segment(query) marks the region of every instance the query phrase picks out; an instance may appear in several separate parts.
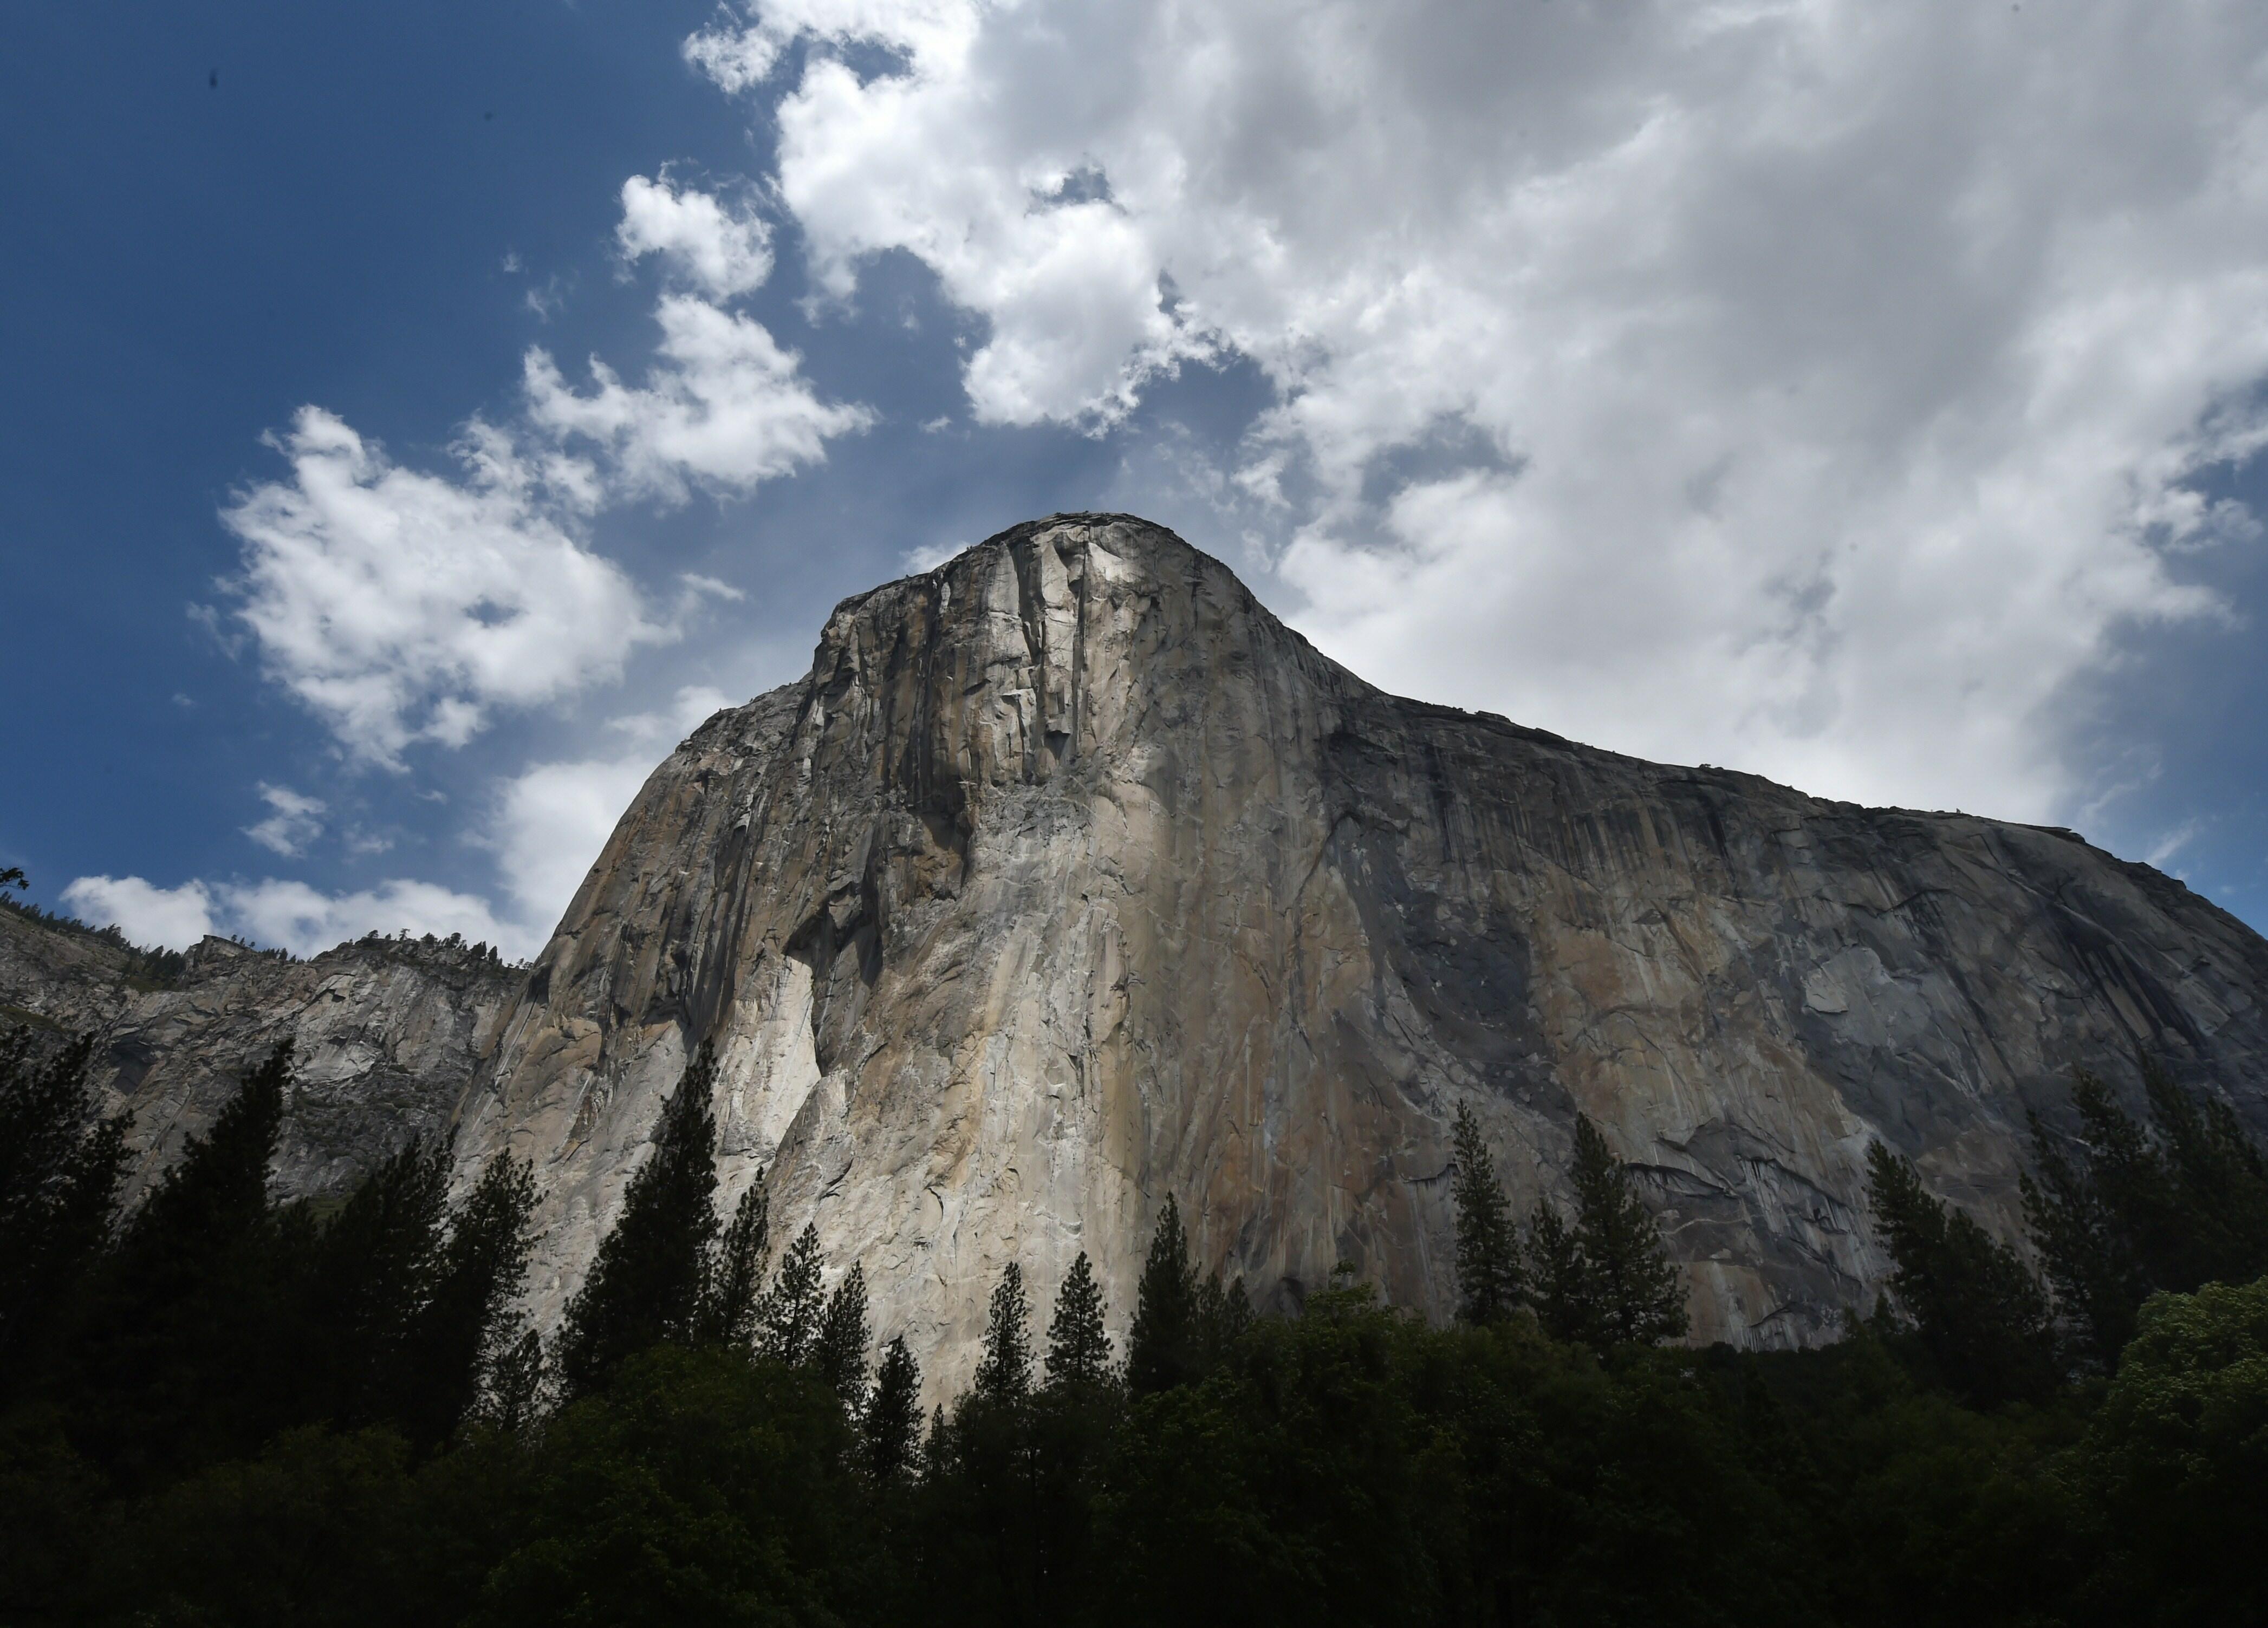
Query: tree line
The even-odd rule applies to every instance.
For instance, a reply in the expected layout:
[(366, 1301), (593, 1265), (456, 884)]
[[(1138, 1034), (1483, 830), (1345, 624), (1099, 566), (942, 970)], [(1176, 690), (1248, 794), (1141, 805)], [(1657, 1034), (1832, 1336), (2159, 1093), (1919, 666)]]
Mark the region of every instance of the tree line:
[(1631, 1174), (1587, 1119), (1575, 1122), (1569, 1205), (1513, 1214), (1478, 1121), (1461, 1111), (1454, 1131), (1457, 1318), (1433, 1327), (1343, 1266), (1292, 1315), (1267, 1315), (1199, 1260), (1170, 1196), (1149, 1238), (1123, 1350), (1093, 1263), (1081, 1254), (1045, 1306), (1011, 1263), (990, 1290), (981, 1359), (967, 1389), (924, 1417), (919, 1367), (901, 1337), (876, 1345), (862, 1269), (829, 1270), (812, 1227), (776, 1241), (764, 1178), (720, 1206), (711, 1055), (697, 1054), (662, 1109), (615, 1220), (549, 1343), (519, 1310), (535, 1189), (526, 1163), (497, 1159), (450, 1205), (446, 1146), (413, 1141), (339, 1203), (278, 1202), (265, 1176), (291, 1079), (289, 1050), (273, 1055), (122, 1219), (126, 1125), (95, 1114), (83, 1046), (42, 1051), (21, 1031), (0, 1047), (0, 1620), (64, 1623), (1023, 1624), (2213, 1623), (2257, 1618), (2268, 1598), (2250, 1555), (2268, 1500), (2268, 1285), (2260, 1155), (2228, 1110), (2146, 1069), (2146, 1116), (2129, 1119), (2102, 1081), (2080, 1078), (2075, 1145), (2036, 1134), (2027, 1255), (1929, 1196), (1913, 1166), (1877, 1149), (1869, 1175), (1877, 1231), (1896, 1266), (1889, 1294), (1828, 1348), (1777, 1352), (1686, 1349), (1683, 1283)]

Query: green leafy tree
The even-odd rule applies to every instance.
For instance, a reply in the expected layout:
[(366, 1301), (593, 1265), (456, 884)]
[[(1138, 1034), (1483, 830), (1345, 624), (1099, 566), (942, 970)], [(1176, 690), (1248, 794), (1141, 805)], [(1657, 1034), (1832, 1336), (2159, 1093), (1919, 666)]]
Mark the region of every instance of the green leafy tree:
[(1547, 1204), (1540, 1204), (1531, 1225), (1530, 1250), (1535, 1302), (1543, 1326), (1557, 1337), (1594, 1345), (1650, 1344), (1683, 1337), (1689, 1327), (1682, 1275), (1667, 1253), (1655, 1222), (1633, 1188), (1627, 1171), (1587, 1116), (1578, 1115), (1570, 1176), (1576, 1201), (1572, 1227)]
[(753, 1183), (741, 1196), (705, 1272), (700, 1317), (700, 1338), (703, 1341), (744, 1350), (753, 1344), (769, 1240), (769, 1196), (765, 1172), (759, 1170)]
[(867, 1289), (861, 1264), (854, 1263), (837, 1285), (821, 1317), (814, 1347), (814, 1360), (821, 1374), (853, 1418), (865, 1404), (867, 1382), (866, 1358), (869, 1341)]
[(1454, 1124), (1453, 1154), (1455, 1174), (1452, 1194), (1456, 1215), (1455, 1263), (1459, 1293), (1458, 1319), (1476, 1326), (1505, 1320), (1524, 1302), (1526, 1288), (1520, 1242), (1506, 1197), (1478, 1122), (1467, 1105), (1459, 1104)]
[(1012, 1400), (1026, 1396), (1030, 1389), (1031, 1345), (1028, 1325), (1028, 1306), (1020, 1265), (1012, 1262), (1006, 1266), (991, 1298), (982, 1358), (975, 1375), (974, 1387), (977, 1396), (992, 1400)]
[(2090, 1426), (2078, 1467), (2099, 1504), (2112, 1551), (2098, 1609), (2102, 1621), (2218, 1624), (2268, 1620), (2268, 1573), (2257, 1563), (2263, 1509), (2268, 1507), (2268, 1277), (2245, 1285), (2206, 1285), (2192, 1294), (2161, 1293), (2148, 1300)]
[(1868, 1150), (1869, 1194), (1878, 1230), (1895, 1263), (1889, 1286), (1948, 1386), (1980, 1406), (2048, 1396), (2061, 1375), (2051, 1315), (2044, 1292), (2014, 1249), (1994, 1239), (1967, 1214), (1948, 1208), (1926, 1191), (1914, 1166), (1877, 1141)]
[(1079, 1252), (1061, 1286), (1047, 1335), (1046, 1376), (1049, 1388), (1094, 1387), (1106, 1383), (1111, 1374), (1112, 1350), (1106, 1329), (1102, 1294), (1086, 1252)]
[(761, 1299), (756, 1315), (758, 1352), (768, 1359), (793, 1367), (811, 1359), (823, 1315), (822, 1263), (815, 1226), (808, 1222), (789, 1249), (772, 1284)]
[(1128, 1340), (1127, 1381), (1137, 1395), (1164, 1391), (1199, 1378), (1203, 1364), (1198, 1282), (1174, 1197), (1169, 1195), (1160, 1213), (1138, 1287), (1137, 1306)]
[(696, 1333), (705, 1266), (718, 1227), (711, 1200), (717, 1182), (714, 1168), (713, 1053), (705, 1044), (687, 1068), (658, 1118), (652, 1154), (630, 1180), (620, 1217), (601, 1244), (587, 1278), (567, 1308), (556, 1358), (560, 1380), (570, 1399), (599, 1390), (629, 1356), (665, 1340), (686, 1340)]
[(880, 1481), (903, 1477), (916, 1467), (919, 1454), (922, 1417), (919, 1406), (920, 1376), (918, 1366), (900, 1336), (885, 1344), (872, 1395), (860, 1421), (862, 1457), (867, 1471)]
[(124, 1177), (127, 1116), (98, 1120), (87, 1075), (92, 1037), (84, 1035), (42, 1058), (27, 1028), (19, 1027), (0, 1036), (0, 1374), (36, 1345), (108, 1241)]

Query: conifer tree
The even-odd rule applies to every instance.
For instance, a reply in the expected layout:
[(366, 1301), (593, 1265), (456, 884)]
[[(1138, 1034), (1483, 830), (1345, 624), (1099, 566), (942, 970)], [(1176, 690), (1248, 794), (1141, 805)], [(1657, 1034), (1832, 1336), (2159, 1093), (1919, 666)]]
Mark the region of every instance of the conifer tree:
[(1455, 1175), (1452, 1195), (1456, 1214), (1456, 1264), (1460, 1320), (1478, 1327), (1508, 1317), (1524, 1300), (1525, 1285), (1519, 1242), (1506, 1198), (1478, 1122), (1468, 1105), (1458, 1105), (1453, 1142)]
[(27, 1352), (51, 1325), (56, 1312), (85, 1276), (108, 1238), (124, 1176), (126, 1116), (97, 1122), (87, 1073), (92, 1036), (83, 1036), (46, 1058), (37, 1057), (30, 1028), (21, 1026), (0, 1037), (0, 1374)]
[(1628, 1171), (1587, 1116), (1579, 1115), (1571, 1176), (1576, 1197), (1576, 1243), (1590, 1282), (1590, 1296), (1599, 1334), (1608, 1343), (1647, 1344), (1683, 1337), (1689, 1326), (1682, 1274), (1668, 1257), (1657, 1225), (1631, 1184)]
[[(2088, 1366), (2109, 1372), (2133, 1332), (2135, 1313), (2148, 1293), (2148, 1278), (2132, 1237), (2105, 1197), (2087, 1163), (2074, 1163), (2051, 1141), (2036, 1115), (2029, 1117), (2035, 1168), (2020, 1175), (2020, 1188), (2027, 1224), (2056, 1297)], [(2082, 1122), (2097, 1146), (2113, 1145), (2136, 1131), (2095, 1079), (2081, 1071), (2076, 1094)]]
[(1657, 1227), (1631, 1184), (1627, 1172), (1587, 1116), (1578, 1115), (1571, 1173), (1577, 1206), (1572, 1225), (1547, 1202), (1540, 1202), (1530, 1223), (1528, 1276), (1534, 1304), (1543, 1327), (1557, 1338), (1599, 1346), (1624, 1344), (1648, 1344), (1683, 1336), (1688, 1325), (1681, 1274), (1667, 1255)]
[(815, 1226), (808, 1222), (786, 1254), (773, 1283), (762, 1298), (756, 1312), (757, 1350), (763, 1357), (793, 1367), (811, 1359), (822, 1315), (822, 1264)]
[(885, 1344), (873, 1394), (859, 1425), (865, 1468), (879, 1481), (902, 1476), (914, 1467), (920, 1445), (919, 1368), (900, 1336)]
[(585, 1282), (568, 1306), (556, 1356), (560, 1380), (570, 1400), (601, 1389), (625, 1359), (666, 1339), (685, 1339), (694, 1334), (706, 1260), (718, 1227), (711, 1200), (714, 1190), (713, 1051), (705, 1044), (688, 1067), (657, 1121), (653, 1153), (630, 1182), (621, 1216), (602, 1242)]
[(1060, 1290), (1048, 1333), (1046, 1378), (1050, 1388), (1100, 1386), (1110, 1376), (1112, 1352), (1105, 1325), (1103, 1298), (1086, 1252), (1079, 1253)]
[(96, 1278), (89, 1313), (79, 1327), (70, 1368), (73, 1403), (92, 1451), (130, 1476), (173, 1461), (252, 1451), (283, 1423), (300, 1389), (290, 1344), (282, 1339), (276, 1213), (270, 1201), (268, 1175), (291, 1075), (291, 1044), (287, 1039), (248, 1074), (203, 1137), (195, 1134), (123, 1227), (117, 1247)]
[(2209, 1282), (2248, 1283), (2268, 1271), (2268, 1165), (2227, 1103), (2215, 1097), (2198, 1098), (2183, 1090), (2162, 1065), (2146, 1056), (2140, 1065), (2151, 1116), (2165, 1145), (2165, 1161), (2174, 1197), (2176, 1233), (2182, 1246), (2160, 1276), (2158, 1286), (2187, 1293)]
[(434, 1287), (446, 1219), (447, 1147), (414, 1138), (362, 1182), (312, 1242), (301, 1309), (310, 1344), (302, 1373), (310, 1415), (351, 1426), (394, 1414), (405, 1402), (425, 1354), (412, 1344)]
[(752, 1185), (743, 1192), (704, 1276), (700, 1337), (704, 1343), (718, 1344), (747, 1350), (754, 1341), (762, 1271), (768, 1249), (769, 1202), (766, 1173), (760, 1168)]
[(1208, 1274), (1197, 1292), (1196, 1325), (1199, 1376), (1218, 1367), (1228, 1359), (1238, 1340), (1252, 1322), (1252, 1309), (1241, 1276), (1231, 1285), (1224, 1286), (1218, 1271)]
[(205, 1136), (188, 1135), (180, 1160), (167, 1169), (128, 1223), (122, 1239), (122, 1253), (138, 1264), (147, 1256), (208, 1252), (225, 1240), (234, 1240), (259, 1228), (270, 1214), (268, 1167), (273, 1160), (287, 1091), (292, 1079), (292, 1042), (286, 1038), (242, 1082)]
[(2044, 1293), (2013, 1249), (1993, 1239), (1967, 1214), (1949, 1209), (1926, 1192), (1913, 1165), (1877, 1142), (1868, 1150), (1869, 1194), (1880, 1233), (1896, 1266), (1889, 1285), (1948, 1385), (1972, 1402), (1985, 1406), (2045, 1396), (2060, 1378), (2051, 1319)]
[[(535, 1197), (532, 1163), (503, 1153), (492, 1160), (452, 1219), (436, 1262), (433, 1288), (412, 1332), (413, 1366), (402, 1389), (401, 1422), (412, 1444), (431, 1448), (442, 1444), (475, 1410), (484, 1394), (510, 1395), (514, 1411), (532, 1403), (533, 1387), (540, 1381), (541, 1351), (515, 1308), (533, 1245), (531, 1225)], [(534, 1365), (537, 1378), (522, 1372)]]
[(2033, 1123), (2034, 1167), (2022, 1183), (2028, 1224), (2064, 1312), (2079, 1330), (2094, 1364), (2109, 1370), (2134, 1331), (2139, 1308), (2152, 1292), (2190, 1292), (2210, 1281), (2247, 1281), (2268, 1270), (2268, 1175), (2257, 1149), (2224, 1102), (2193, 1100), (2155, 1060), (2144, 1058), (2141, 1070), (2151, 1123), (2146, 1126), (2124, 1114), (2103, 1080), (2083, 1069), (2076, 1072), (2073, 1101), (2080, 1123), (2081, 1159), (2074, 1163)]
[(475, 1421), (505, 1432), (518, 1432), (534, 1422), (543, 1408), (550, 1372), (540, 1335), (532, 1329), (524, 1330), (516, 1341), (503, 1349), (488, 1368), (482, 1389), (468, 1416)]
[(1015, 1400), (1027, 1395), (1030, 1386), (1031, 1352), (1028, 1328), (1028, 1308), (1020, 1266), (1013, 1261), (1007, 1265), (991, 1298), (983, 1356), (975, 1375), (974, 1387), (977, 1396), (994, 1400)]
[(1130, 1330), (1127, 1366), (1128, 1384), (1138, 1395), (1159, 1391), (1193, 1381), (1201, 1372), (1198, 1284), (1174, 1197), (1169, 1195), (1160, 1213), (1138, 1285), (1135, 1315)]
[(1577, 1344), (1597, 1344), (1600, 1337), (1590, 1282), (1571, 1226), (1548, 1201), (1540, 1199), (1529, 1221), (1527, 1271), (1533, 1307), (1544, 1330), (1557, 1339)]
[(820, 1372), (851, 1416), (856, 1417), (866, 1400), (866, 1355), (869, 1340), (867, 1318), (868, 1299), (862, 1267), (855, 1262), (842, 1279), (827, 1305), (814, 1344), (814, 1360)]

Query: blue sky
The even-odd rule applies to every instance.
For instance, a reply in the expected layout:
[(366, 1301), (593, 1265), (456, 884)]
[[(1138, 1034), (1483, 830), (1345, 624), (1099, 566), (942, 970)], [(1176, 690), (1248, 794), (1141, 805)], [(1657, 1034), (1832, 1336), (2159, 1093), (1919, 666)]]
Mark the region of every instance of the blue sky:
[(2254, 4), (1738, 4), (1263, 0), (1223, 8), (962, 0), (784, 0), (781, 4), (387, 4), (20, 7), (1, 69), (0, 555), (11, 592), (0, 669), (13, 735), (0, 789), (0, 863), (26, 866), (39, 900), (172, 943), (215, 928), (306, 950), (372, 927), (462, 932), (532, 953), (644, 773), (702, 712), (793, 676), (833, 602), (1020, 519), (1063, 508), (1134, 509), (1229, 560), (1279, 613), (1372, 681), (1668, 761), (1734, 764), (1831, 796), (2068, 823), (2268, 925), (2264, 495), (2268, 495), (2268, 14)]

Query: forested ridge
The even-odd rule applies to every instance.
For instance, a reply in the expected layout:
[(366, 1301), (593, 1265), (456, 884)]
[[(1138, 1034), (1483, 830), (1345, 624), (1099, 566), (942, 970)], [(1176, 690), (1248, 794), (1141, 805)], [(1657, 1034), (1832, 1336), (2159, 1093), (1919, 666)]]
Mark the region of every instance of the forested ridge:
[(1292, 1317), (1256, 1315), (1241, 1285), (1201, 1269), (1170, 1196), (1156, 1221), (1124, 1344), (1084, 1256), (1043, 1304), (1012, 1264), (993, 1287), (983, 1360), (968, 1391), (924, 1417), (913, 1354), (869, 1326), (864, 1274), (825, 1262), (814, 1229), (775, 1239), (761, 1178), (727, 1212), (718, 1202), (711, 1057), (697, 1057), (663, 1109), (617, 1221), (552, 1339), (539, 1339), (518, 1310), (535, 1186), (526, 1164), (501, 1158), (450, 1204), (446, 1146), (411, 1142), (341, 1205), (278, 1202), (266, 1176), (292, 1073), (288, 1048), (272, 1055), (133, 1212), (120, 1215), (126, 1126), (95, 1116), (86, 1052), (19, 1029), (0, 1046), (0, 1619), (20, 1623), (461, 1624), (2182, 1624), (2268, 1620), (2268, 1584), (2254, 1552), (2268, 1499), (2268, 1171), (2232, 1115), (2142, 1063), (2143, 1116), (2091, 1075), (2074, 1079), (2075, 1139), (2036, 1131), (2022, 1252), (1930, 1197), (1911, 1166), (1879, 1146), (1872, 1160), (1874, 1224), (1897, 1263), (1893, 1291), (1826, 1349), (1774, 1353), (1684, 1349), (1683, 1287), (1627, 1174), (1588, 1121), (1578, 1121), (1572, 1206), (1513, 1214), (1478, 1123), (1461, 1113), (1455, 1137), (1457, 1321), (1430, 1327), (1344, 1267)]

